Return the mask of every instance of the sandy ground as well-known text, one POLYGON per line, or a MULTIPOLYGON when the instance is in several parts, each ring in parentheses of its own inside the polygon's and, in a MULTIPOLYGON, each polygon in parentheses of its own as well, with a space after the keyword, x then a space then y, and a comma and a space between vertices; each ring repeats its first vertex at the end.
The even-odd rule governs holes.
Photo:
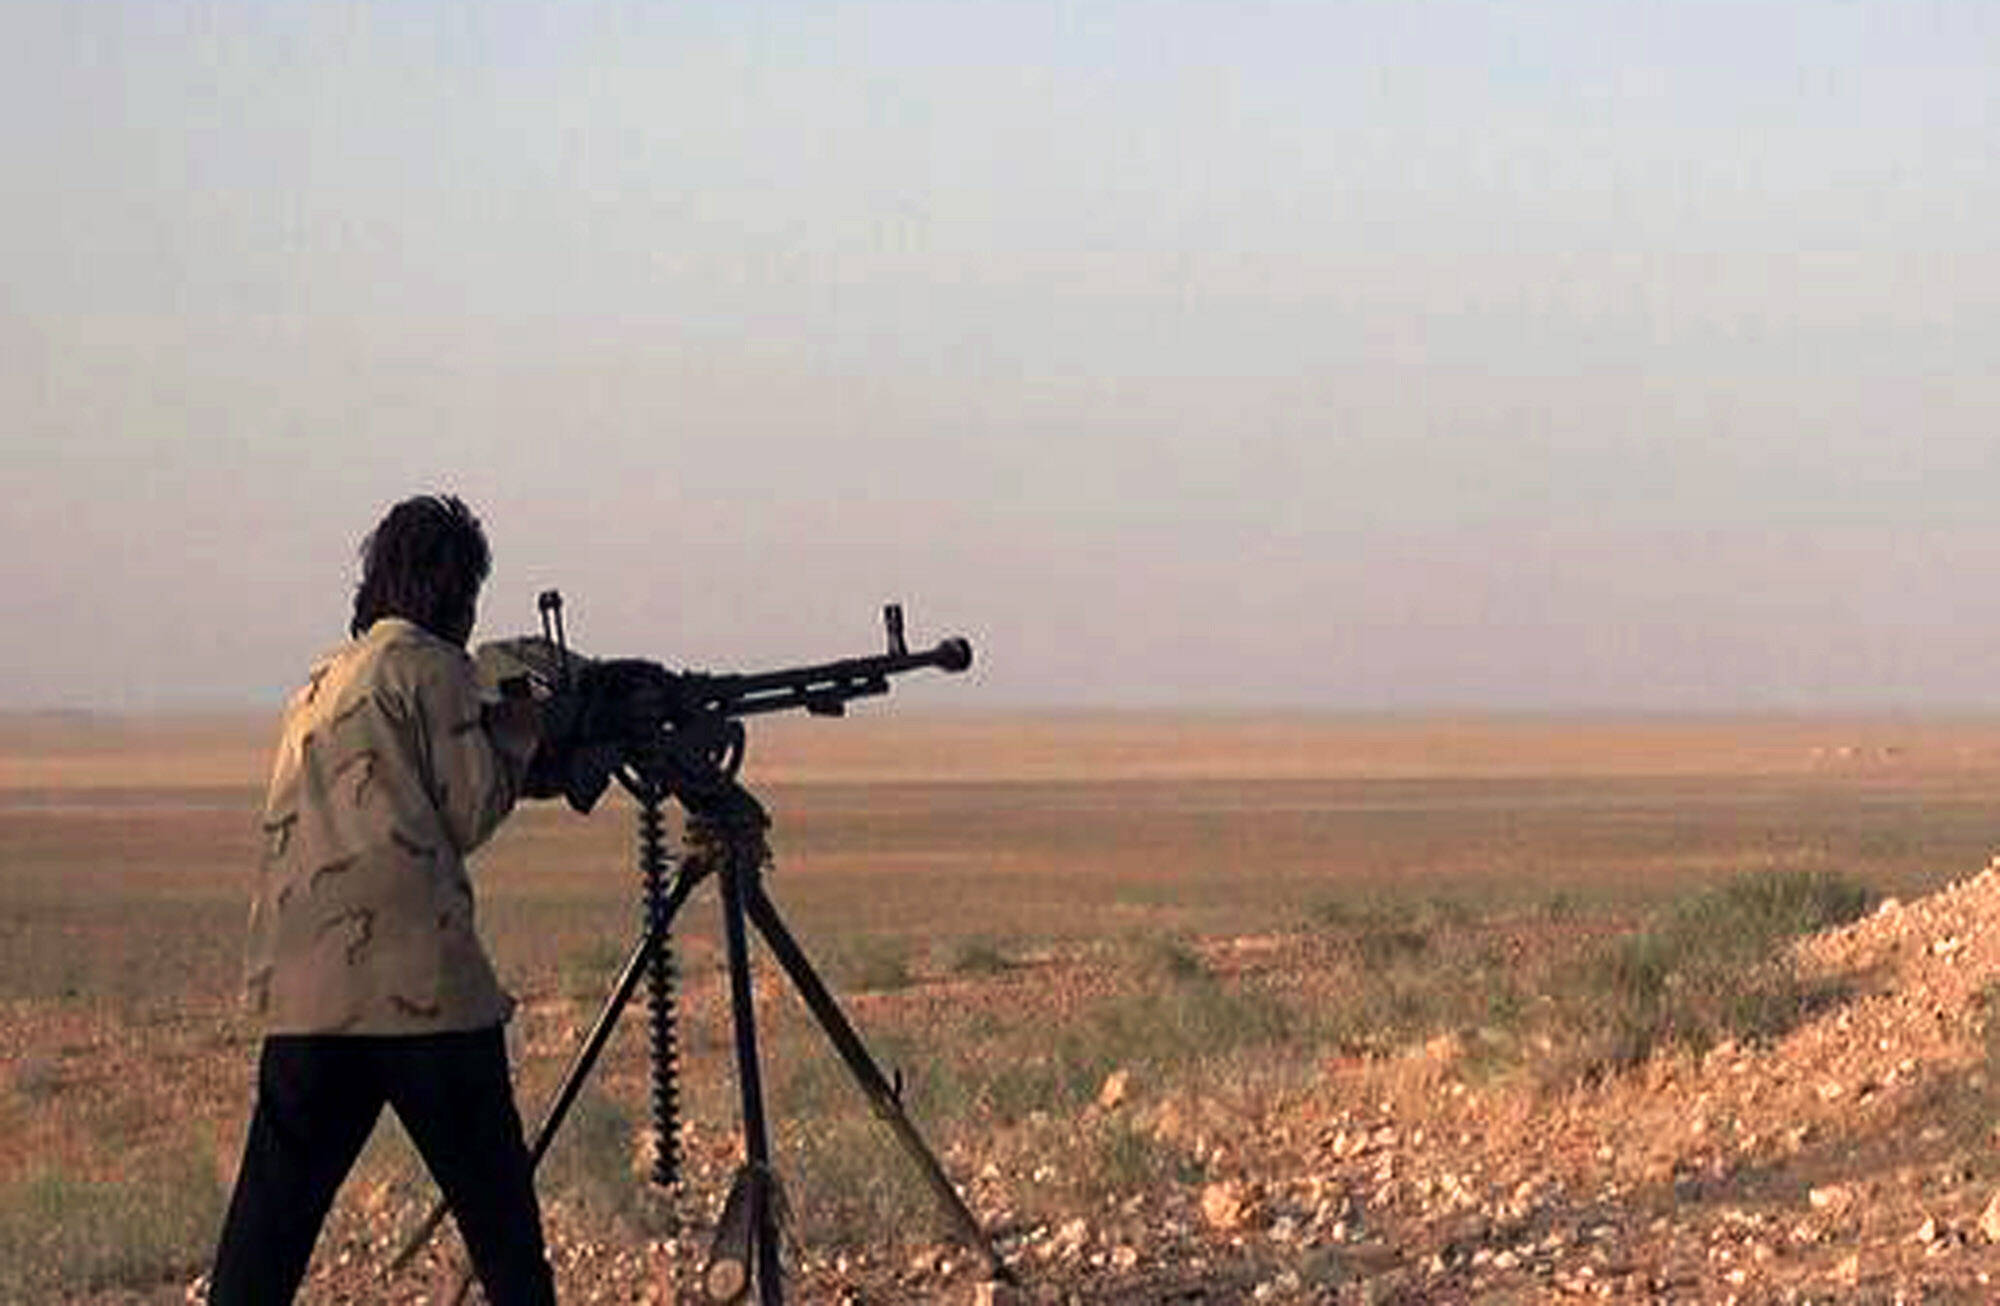
MULTIPOLYGON (((1211 968, 1311 994, 1328 969, 1297 909, 1356 878, 1529 888, 1716 876, 1730 869, 1835 865, 1897 892, 1902 904, 1806 949, 1852 995, 1771 1047, 1731 1048, 1559 1098, 1480 1079, 1450 1039, 1375 1061, 1311 1060, 1200 1088, 1130 1081, 1081 1114, 954 1145, 945 1165, 1033 1301, 1991 1301, 2000 1254, 1999 1184, 1984 1007, 2000 955, 2000 890, 1984 867, 2000 763, 2000 723, 1978 722, 1074 717, 885 716, 761 725, 746 776, 772 799, 785 837, 773 890, 810 946, 871 927, 905 935, 937 921, 1003 938, 1031 962, 985 980, 950 974, 920 955, 911 986, 853 1000, 862 1028, 915 1026, 977 1008, 1050 1022, 1134 981, 1093 944, 1152 928, 1192 937, 1211 968), (1191 1180, 1076 1210, 1055 1199, 1062 1159, 1111 1117, 1187 1159, 1191 1180)), ((251 819, 267 748, 263 716, 138 721, 59 714, 0 717, 0 1025, 0 1180, 49 1171, 115 1177, 136 1158, 197 1143, 224 1176, 234 1164, 256 1040, 229 1003, 251 819)), ((560 975, 593 936, 630 937, 629 830, 617 809, 581 825, 564 813, 534 813, 493 852, 487 912, 530 1004, 516 1035, 525 1081, 546 1084, 571 1047, 578 1015, 560 975), (555 853, 611 872, 545 869, 555 853)), ((569 1301, 672 1301, 692 1284, 737 1145, 727 1121, 694 1121, 681 1234, 611 1234, 596 1213, 551 1203, 551 1240, 569 1301)), ((330 1224, 304 1301, 434 1301, 449 1269, 436 1258, 386 1282, 380 1264, 426 1198, 389 1168, 361 1172, 330 1224)), ((922 1242, 892 1250, 792 1248, 793 1300, 1004 1300, 965 1253, 922 1242)), ((643 1092, 630 1049, 605 1074, 609 1089, 643 1092)), ((96 1299, 184 1300, 185 1281, 96 1299)))

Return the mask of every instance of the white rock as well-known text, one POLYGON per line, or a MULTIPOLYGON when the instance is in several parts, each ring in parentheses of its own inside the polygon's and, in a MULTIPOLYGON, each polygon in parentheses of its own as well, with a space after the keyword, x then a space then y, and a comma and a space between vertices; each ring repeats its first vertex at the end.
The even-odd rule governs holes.
POLYGON ((1026 1300, 1019 1288, 1004 1282, 995 1280, 975 1284, 970 1298, 971 1306, 1021 1306, 1026 1300))
POLYGON ((1981 1216, 1978 1227, 1982 1235, 1991 1243, 2000 1243, 2000 1189, 1997 1189, 1981 1216))
POLYGON ((1224 1181, 1210 1184, 1203 1189, 1200 1200, 1203 1216, 1211 1227, 1224 1231, 1238 1228, 1247 1221, 1248 1205, 1243 1186, 1236 1181, 1224 1181))

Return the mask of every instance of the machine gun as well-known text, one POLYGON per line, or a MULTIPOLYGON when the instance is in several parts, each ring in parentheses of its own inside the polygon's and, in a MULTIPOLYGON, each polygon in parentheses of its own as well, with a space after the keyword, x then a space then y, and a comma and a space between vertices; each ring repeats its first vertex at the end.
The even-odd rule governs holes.
POLYGON ((695 798, 736 777, 747 742, 741 718, 797 709, 818 716, 842 716, 851 700, 888 694, 891 677, 927 667, 957 674, 972 665, 971 644, 962 637, 946 638, 927 650, 912 651, 907 645, 901 605, 885 606, 885 653, 755 673, 676 672, 644 659, 595 660, 573 654, 566 644, 560 592, 548 589, 538 597, 542 635, 486 644, 477 653, 482 672, 508 696, 530 695, 544 701, 548 741, 529 772, 528 793, 534 797, 564 796, 578 812, 589 811, 614 775, 635 793, 655 788, 670 796, 695 798))
MULTIPOLYGON (((900 605, 885 608, 885 653, 759 673, 676 672, 644 659, 592 660, 567 648, 560 594, 550 589, 538 598, 543 634, 484 645, 476 655, 481 671, 505 696, 535 696, 543 705, 544 745, 531 764, 526 789, 531 797, 564 797, 578 812, 588 812, 615 777, 638 802, 638 860, 644 880, 644 930, 603 1009, 572 1062, 529 1149, 537 1165, 640 982, 649 988, 654 1153, 651 1178, 662 1187, 679 1182, 678 1082, 670 925, 688 894, 709 876, 719 885, 727 953, 745 1158, 722 1208, 701 1280, 710 1302, 739 1302, 754 1284, 761 1306, 781 1304, 780 1228, 785 1204, 769 1154, 756 1037, 747 927, 753 924, 847 1066, 872 1107, 922 1174, 961 1241, 984 1259, 993 1279, 1014 1280, 902 1108, 900 1082, 886 1078, 784 924, 762 885, 770 821, 759 801, 736 780, 746 749, 745 717, 789 710, 840 717, 851 700, 888 693, 892 676, 926 668, 962 673, 973 661, 969 641, 953 637, 919 652, 907 647, 900 605), (684 807, 686 846, 678 860, 669 855, 661 806, 670 797, 684 807)), ((391 1273, 409 1262, 438 1225, 446 1209, 440 1202, 390 1263, 391 1273)))

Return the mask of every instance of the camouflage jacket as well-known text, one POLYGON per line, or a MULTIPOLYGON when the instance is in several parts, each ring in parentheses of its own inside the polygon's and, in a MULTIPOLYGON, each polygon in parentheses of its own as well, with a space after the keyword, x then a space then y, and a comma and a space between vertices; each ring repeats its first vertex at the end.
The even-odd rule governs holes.
POLYGON ((486 839, 513 807, 534 741, 489 728, 473 663, 463 650, 404 619, 386 618, 317 664, 288 704, 263 816, 262 862, 250 916, 246 971, 247 1000, 271 1033, 409 1034, 472 1029, 503 1021, 512 1011, 475 931, 474 898, 463 858, 486 839))

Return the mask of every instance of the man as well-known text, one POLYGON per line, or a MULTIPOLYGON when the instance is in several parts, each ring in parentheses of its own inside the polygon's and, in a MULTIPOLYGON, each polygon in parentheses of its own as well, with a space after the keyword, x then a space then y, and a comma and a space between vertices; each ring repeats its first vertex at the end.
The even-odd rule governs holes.
POLYGON ((480 524, 462 502, 446 495, 398 502, 364 541, 349 642, 318 663, 287 706, 263 818, 265 847, 250 916, 246 985, 249 1004, 265 1023, 252 1121, 212 1277, 213 1306, 290 1302, 303 1276, 324 1217, 385 1104, 393 1108, 443 1192, 492 1306, 547 1306, 555 1300, 529 1161, 513 1099, 502 1030, 511 1009, 475 932, 474 899, 464 859, 511 812, 538 744, 540 714, 531 699, 485 702, 466 647, 491 556, 480 524))

